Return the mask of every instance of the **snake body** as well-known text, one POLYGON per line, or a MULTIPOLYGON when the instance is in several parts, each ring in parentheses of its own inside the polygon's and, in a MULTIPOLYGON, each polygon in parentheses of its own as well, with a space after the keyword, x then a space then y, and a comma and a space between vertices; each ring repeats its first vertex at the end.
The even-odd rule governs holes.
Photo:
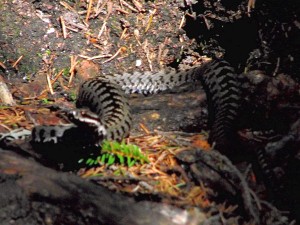
POLYGON ((238 112, 240 97, 240 86, 236 75, 233 68, 225 61, 221 60, 215 60, 201 66, 182 71, 161 71, 157 73, 146 72, 144 73, 136 72, 132 74, 127 73, 120 75, 117 74, 94 78, 86 81, 80 86, 78 97, 76 104, 77 109, 67 112, 68 116, 72 124, 61 126, 38 126, 33 129, 32 137, 32 141, 36 143, 56 142, 63 141, 67 133, 74 129, 81 129, 84 134, 85 131, 94 136, 93 140, 96 144, 100 144, 104 139, 113 140, 120 140, 129 134, 132 119, 128 102, 125 93, 140 93, 146 95, 153 94, 182 85, 188 82, 194 82, 200 80, 206 92, 209 106, 209 121, 211 125, 211 130, 209 140, 211 143, 215 142, 217 149, 225 148, 228 144, 231 137, 236 132, 235 127, 235 122, 238 112))

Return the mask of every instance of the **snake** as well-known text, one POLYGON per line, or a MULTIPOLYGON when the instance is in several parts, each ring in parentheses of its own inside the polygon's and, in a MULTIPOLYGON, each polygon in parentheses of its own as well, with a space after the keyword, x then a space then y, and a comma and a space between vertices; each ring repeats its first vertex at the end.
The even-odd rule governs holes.
POLYGON ((67 140, 77 143, 86 139, 94 145, 100 145, 105 140, 121 140, 129 135, 132 119, 127 94, 137 93, 145 95, 155 94, 167 90, 175 88, 184 84, 200 81, 205 91, 207 97, 210 132, 208 141, 214 143, 216 148, 225 151, 229 148, 232 137, 235 136, 236 130, 235 122, 237 118, 240 104, 240 84, 234 69, 229 63, 224 60, 213 60, 202 65, 193 67, 182 71, 170 70, 165 70, 154 73, 152 72, 139 72, 107 75, 89 79, 82 83, 79 89, 78 96, 76 103, 76 109, 68 110, 66 114, 71 123, 64 125, 40 125, 33 128, 32 135, 32 143, 56 143, 63 142, 67 140))

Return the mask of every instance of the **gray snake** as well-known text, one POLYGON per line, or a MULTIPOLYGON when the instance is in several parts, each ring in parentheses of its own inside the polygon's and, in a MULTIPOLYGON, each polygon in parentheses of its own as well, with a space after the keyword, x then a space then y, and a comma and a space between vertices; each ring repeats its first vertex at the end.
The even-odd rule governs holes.
MULTIPOLYGON (((76 104, 77 109, 71 110, 67 112, 68 118, 72 123, 67 125, 47 126, 41 125, 34 128, 32 134, 32 142, 37 143, 63 142, 67 135, 70 130, 83 130, 80 132, 94 136, 91 139, 94 144, 100 144, 104 139, 111 140, 120 140, 129 135, 132 120, 128 101, 124 93, 140 93, 146 95, 153 94, 182 85, 188 82, 200 81, 204 87, 208 100, 209 118, 209 122, 211 126, 209 141, 216 144, 217 149, 224 149, 228 147, 232 136, 236 134, 235 126, 235 122, 238 113, 240 98, 240 86, 236 75, 233 68, 225 61, 221 60, 214 60, 201 66, 182 71, 161 71, 157 73, 147 72, 144 73, 136 72, 132 74, 125 73, 121 75, 117 74, 94 78, 86 81, 80 86, 78 97, 76 104)), ((76 138, 72 141, 76 142, 76 138)))

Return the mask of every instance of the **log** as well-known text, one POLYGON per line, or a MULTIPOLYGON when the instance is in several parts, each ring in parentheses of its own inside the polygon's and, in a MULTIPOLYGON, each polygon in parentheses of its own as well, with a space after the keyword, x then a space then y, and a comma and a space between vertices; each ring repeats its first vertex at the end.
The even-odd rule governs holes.
POLYGON ((0 224, 28 224, 32 225, 39 224, 75 224, 79 225, 106 224, 168 224, 194 224, 193 221, 202 222, 205 218, 204 214, 200 212, 190 215, 187 211, 163 204, 145 201, 135 202, 133 198, 123 196, 119 193, 114 193, 105 188, 87 181, 73 174, 59 172, 45 167, 31 159, 27 159, 11 151, 7 151, 0 149, 0 190, 2 194, 0 196, 0 224))

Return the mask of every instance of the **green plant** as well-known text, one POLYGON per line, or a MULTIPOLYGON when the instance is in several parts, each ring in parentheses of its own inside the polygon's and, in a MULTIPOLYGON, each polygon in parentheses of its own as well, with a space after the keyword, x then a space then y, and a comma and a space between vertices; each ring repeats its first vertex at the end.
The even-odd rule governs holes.
POLYGON ((69 93, 69 97, 72 102, 75 102, 77 98, 77 95, 75 91, 73 91, 69 93))
MULTIPOLYGON (((102 144, 102 149, 101 154, 93 158, 90 157, 86 159, 85 164, 89 166, 94 166, 99 164, 100 163, 107 164, 108 166, 113 164, 115 163, 119 163, 123 165, 128 165, 126 166, 130 167, 137 163, 142 163, 140 164, 148 163, 150 162, 147 156, 143 154, 138 146, 131 144, 125 144, 125 142, 124 141, 120 143, 119 142, 111 141, 104 141, 102 144)), ((81 163, 85 160, 80 158, 79 163, 81 163)))
POLYGON ((27 75, 25 75, 24 80, 26 81, 30 81, 31 77, 29 74, 27 75))
POLYGON ((42 103, 45 104, 51 104, 51 100, 48 99, 48 98, 45 98, 41 99, 42 103))
POLYGON ((64 77, 68 77, 70 73, 70 68, 64 68, 62 74, 64 77))
POLYGON ((45 49, 45 54, 49 56, 50 54, 51 56, 51 50, 47 49, 46 51, 45 49))

